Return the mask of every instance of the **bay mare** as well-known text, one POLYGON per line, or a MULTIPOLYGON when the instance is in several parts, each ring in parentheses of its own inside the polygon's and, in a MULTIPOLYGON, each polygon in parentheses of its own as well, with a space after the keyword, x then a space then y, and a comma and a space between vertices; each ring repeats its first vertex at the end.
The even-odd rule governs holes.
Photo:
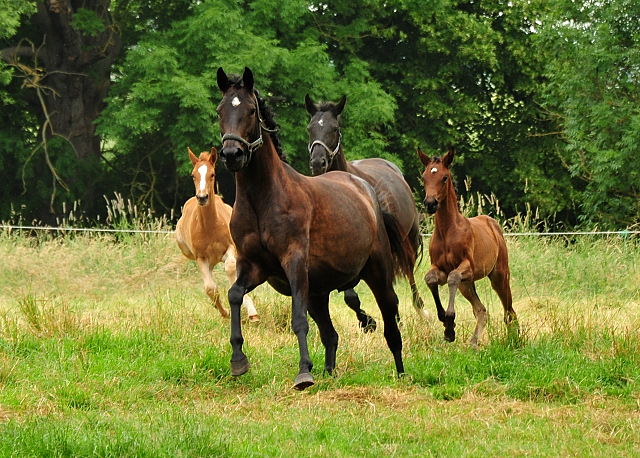
POLYGON ((456 194, 449 168, 454 158, 455 151, 452 147, 443 158, 437 156, 431 159, 418 148, 418 155, 425 168, 423 175, 425 190, 425 207, 428 214, 435 214, 435 225, 429 248, 431 265, 424 278, 431 291, 436 304, 439 320, 445 325, 444 338, 449 341, 455 341, 455 313, 454 302, 457 288, 472 305, 477 322, 469 342, 474 346, 478 345, 488 318, 486 309, 478 297, 475 286, 475 281, 488 277, 504 308, 504 319, 509 331, 518 332, 517 316, 512 306, 508 252, 501 228, 497 221, 485 215, 467 218, 460 213, 456 194), (449 301, 447 311, 442 307, 438 292, 438 286, 446 284, 449 288, 449 301))
MULTIPOLYGON (((203 278, 205 291, 223 317, 229 317, 229 311, 222 305, 218 287, 212 278, 212 270, 217 263, 224 262, 225 272, 230 285, 236 281, 236 250, 230 233, 229 224, 233 208, 226 204, 222 200, 215 192, 215 165, 217 158, 217 150, 213 147, 210 153, 202 152, 198 158, 188 147, 189 156, 194 168, 192 173, 196 194, 185 203, 181 216, 176 226, 175 236, 177 244, 184 256, 191 260, 195 260, 203 278)), ((258 315, 250 297, 246 295, 243 301, 251 321, 259 321, 258 315)))
MULTIPOLYGON (((328 102, 314 103, 307 93, 305 99, 305 106, 311 118, 307 128, 309 135, 310 168, 314 176, 337 170, 353 174, 367 181, 374 189, 382 210, 392 214, 399 222, 407 236, 403 242, 411 245, 417 259, 422 251, 422 239, 419 225, 420 217, 417 211, 413 194, 400 169, 393 163, 381 158, 370 158, 347 162, 343 148, 342 135, 340 129, 340 116, 346 104, 346 94, 338 103, 328 102)), ((364 330, 375 326, 375 321, 360 309, 360 301, 354 290, 346 290, 344 300, 356 313, 364 330)), ((411 288, 414 307, 419 316, 428 318, 423 301, 419 294, 413 272, 415 267, 415 262, 407 276, 411 288)))
POLYGON ((313 384, 312 366, 307 343, 308 324, 307 311, 317 324, 325 351, 325 371, 330 374, 335 367, 338 338, 330 317, 328 304, 330 291, 351 288, 362 279, 369 285, 379 306, 384 323, 384 336, 393 355, 398 374, 404 373, 401 335, 395 319, 398 309, 398 298, 393 288, 395 256, 399 259, 398 266, 404 272, 410 268, 414 254, 402 245, 402 229, 393 217, 382 213, 373 189, 363 180, 345 172, 335 172, 318 177, 308 177, 298 173, 279 158, 279 141, 274 131, 276 124, 269 109, 254 88, 254 79, 251 70, 246 67, 243 76, 229 78, 219 67, 216 80, 223 96, 218 109, 220 128, 223 135, 220 159, 236 178, 236 199, 230 227, 237 249, 238 279, 228 292, 231 314, 231 375, 240 375, 249 371, 249 363, 242 349, 243 339, 239 312, 243 296, 266 281, 278 292, 292 297, 292 329, 298 340, 300 356, 298 373, 294 382, 294 388, 303 389, 313 384))

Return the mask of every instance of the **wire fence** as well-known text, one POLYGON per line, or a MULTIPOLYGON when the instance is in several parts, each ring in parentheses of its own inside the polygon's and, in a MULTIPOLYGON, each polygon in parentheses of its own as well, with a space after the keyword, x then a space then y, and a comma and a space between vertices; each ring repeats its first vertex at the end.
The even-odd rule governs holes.
MULTIPOLYGON (((0 225, 0 229, 9 230, 49 231, 57 232, 118 233, 171 234, 176 231, 170 230, 154 230, 132 229, 89 228, 60 227, 38 226, 6 225, 0 225)), ((504 236, 556 236, 617 235, 625 237, 640 234, 640 230, 623 230, 621 231, 580 231, 558 232, 520 232, 504 233, 504 236)), ((430 237, 432 233, 422 233, 422 237, 430 237)))

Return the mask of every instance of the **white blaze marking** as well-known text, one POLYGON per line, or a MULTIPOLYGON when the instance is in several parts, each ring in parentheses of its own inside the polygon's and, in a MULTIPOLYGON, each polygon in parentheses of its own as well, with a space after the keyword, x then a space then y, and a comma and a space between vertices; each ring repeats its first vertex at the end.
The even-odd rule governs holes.
POLYGON ((201 177, 200 180, 200 191, 204 191, 206 187, 206 178, 207 166, 203 165, 198 168, 198 172, 199 172, 201 177))
POLYGON ((324 123, 322 119, 321 118, 318 122, 318 124, 322 127, 324 123))
POLYGON ((239 106, 241 103, 241 102, 237 96, 235 97, 234 97, 232 101, 232 105, 235 107, 239 106))
POLYGON ((437 172, 437 168, 435 167, 433 167, 430 172, 432 173, 436 173, 437 172))

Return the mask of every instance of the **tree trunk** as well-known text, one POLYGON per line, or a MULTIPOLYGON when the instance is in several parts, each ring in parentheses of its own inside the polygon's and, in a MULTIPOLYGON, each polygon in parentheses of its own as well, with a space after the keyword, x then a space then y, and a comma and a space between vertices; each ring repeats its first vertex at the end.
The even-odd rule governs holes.
MULTIPOLYGON (((110 0, 47 0, 37 3, 38 10, 30 22, 42 32, 42 42, 26 47, 24 41, 18 46, 2 50, 1 58, 17 69, 16 75, 25 76, 25 86, 32 91, 28 98, 35 106, 34 113, 39 113, 42 138, 49 140, 54 136, 63 137, 72 147, 78 161, 91 168, 97 164, 101 154, 99 137, 94 123, 103 109, 110 85, 110 68, 121 47, 120 37, 115 31, 110 14, 110 0)), ((83 187, 87 195, 83 196, 83 203, 91 208, 93 201, 93 187, 91 183, 85 183, 83 187)), ((60 179, 73 183, 74 177, 65 177, 63 171, 60 179)))

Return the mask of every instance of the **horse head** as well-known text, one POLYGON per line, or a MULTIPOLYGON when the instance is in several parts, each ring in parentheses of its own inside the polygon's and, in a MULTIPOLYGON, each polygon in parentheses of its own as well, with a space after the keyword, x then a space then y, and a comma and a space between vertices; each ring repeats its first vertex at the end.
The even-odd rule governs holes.
POLYGON ((220 154, 220 159, 227 169, 234 172, 243 168, 250 162, 253 152, 262 145, 262 123, 257 99, 254 89, 254 77, 250 69, 246 67, 242 77, 233 76, 229 78, 220 66, 217 72, 217 84, 224 97, 217 108, 222 139, 222 148, 220 154))
POLYGON ((346 101, 346 95, 342 97, 341 101, 337 104, 331 102, 327 102, 316 105, 311 99, 307 93, 305 99, 305 105, 308 112, 311 116, 311 120, 307 127, 309 134, 309 141, 308 148, 310 155, 310 168, 314 176, 320 175, 330 170, 335 156, 339 153, 341 144, 341 135, 339 125, 339 118, 344 108, 346 101))
POLYGON ((216 148, 212 147, 211 153, 202 152, 198 158, 188 147, 189 156, 194 168, 191 174, 193 178, 196 191, 196 198, 199 206, 206 206, 210 201, 210 196, 215 195, 215 165, 218 155, 216 148))
POLYGON ((424 202, 427 213, 434 214, 437 210, 439 202, 445 202, 451 180, 451 174, 449 168, 455 156, 455 149, 451 148, 443 158, 436 156, 431 160, 419 147, 417 151, 421 162, 426 168, 423 174, 423 178, 425 190, 425 198, 424 202))

